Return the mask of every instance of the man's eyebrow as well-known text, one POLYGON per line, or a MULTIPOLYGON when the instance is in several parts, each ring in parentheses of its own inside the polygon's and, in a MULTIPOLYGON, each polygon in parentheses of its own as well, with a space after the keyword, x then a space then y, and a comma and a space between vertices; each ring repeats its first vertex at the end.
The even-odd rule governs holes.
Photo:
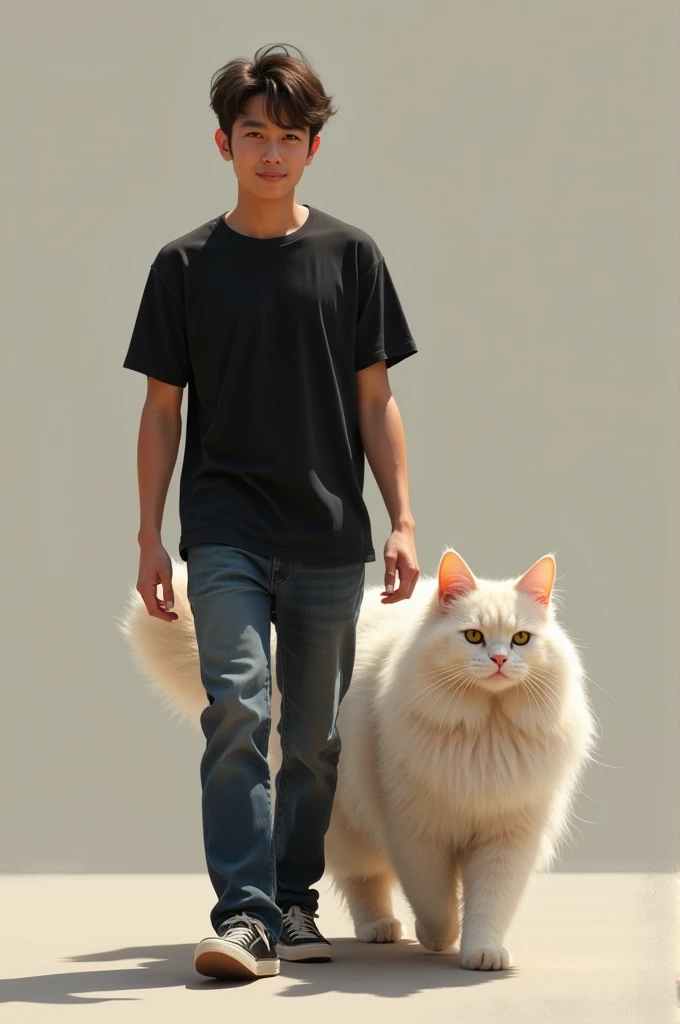
MULTIPOLYGON (((252 128, 265 128, 267 127, 265 123, 254 119, 247 119, 239 122, 239 128, 243 128, 247 127, 252 128)), ((290 126, 285 130, 292 131, 303 131, 303 127, 294 126, 290 126)))

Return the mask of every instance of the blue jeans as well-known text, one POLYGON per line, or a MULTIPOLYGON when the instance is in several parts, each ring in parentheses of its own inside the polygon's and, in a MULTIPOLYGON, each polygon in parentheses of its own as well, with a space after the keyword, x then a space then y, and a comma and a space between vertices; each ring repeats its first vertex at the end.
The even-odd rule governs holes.
POLYGON ((209 700, 199 720, 207 743, 200 765, 204 846, 209 876, 218 898, 209 918, 218 935, 226 918, 242 911, 262 921, 276 940, 280 936, 283 908, 294 903, 317 910, 319 893, 311 887, 325 873, 324 842, 335 794, 341 741, 336 726, 339 705, 347 691, 354 666, 356 627, 364 589, 365 563, 331 566, 263 556, 227 544, 201 543, 187 549, 187 593, 194 617, 201 676, 209 700), (282 765, 276 777, 275 816, 272 821, 271 784, 267 753, 271 721, 270 623, 275 623, 277 633, 276 676, 282 702, 280 725, 282 765))

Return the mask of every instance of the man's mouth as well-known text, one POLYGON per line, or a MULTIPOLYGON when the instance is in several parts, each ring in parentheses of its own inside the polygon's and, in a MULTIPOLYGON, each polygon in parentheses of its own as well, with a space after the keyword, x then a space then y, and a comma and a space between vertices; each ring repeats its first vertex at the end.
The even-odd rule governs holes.
POLYGON ((277 172, 273 173, 261 172, 257 172, 259 177, 263 178, 265 180, 269 180, 274 181, 279 180, 285 176, 285 174, 277 172))

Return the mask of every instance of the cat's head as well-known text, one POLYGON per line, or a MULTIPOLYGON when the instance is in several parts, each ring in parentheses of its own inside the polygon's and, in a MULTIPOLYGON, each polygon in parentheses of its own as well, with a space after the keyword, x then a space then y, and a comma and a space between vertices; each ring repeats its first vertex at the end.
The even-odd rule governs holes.
POLYGON ((499 694, 528 681, 535 682, 551 675, 555 662, 556 629, 552 601, 556 564, 553 555, 547 555, 537 561, 520 577, 501 581, 476 578, 460 554, 448 549, 441 558, 431 614, 431 654, 434 660, 456 676, 462 685, 483 690, 489 694, 499 694))

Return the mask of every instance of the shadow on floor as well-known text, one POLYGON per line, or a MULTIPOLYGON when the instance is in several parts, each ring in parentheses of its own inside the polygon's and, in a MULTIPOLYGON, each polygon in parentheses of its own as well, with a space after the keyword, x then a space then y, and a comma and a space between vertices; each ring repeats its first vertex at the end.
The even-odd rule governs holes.
POLYGON ((516 971, 467 971, 460 967, 458 953, 430 954, 415 941, 403 940, 394 944, 365 944, 349 938, 333 939, 334 960, 329 963, 295 964, 282 961, 280 979, 259 979, 229 982, 202 978, 193 968, 194 944, 139 946, 86 954, 65 958, 70 963, 107 963, 135 960, 138 966, 97 971, 71 972, 0 980, 0 1003, 20 1002, 42 1004, 76 1005, 114 1001, 136 1001, 144 998, 143 992, 161 988, 181 987, 195 991, 238 988, 255 984, 277 986, 273 991, 279 997, 321 996, 330 993, 371 994, 389 998, 397 998, 423 991, 475 985, 512 978, 516 971), (127 992, 138 989, 140 996, 87 996, 92 992, 127 992), (298 983, 281 988, 281 982, 287 979, 298 983))

